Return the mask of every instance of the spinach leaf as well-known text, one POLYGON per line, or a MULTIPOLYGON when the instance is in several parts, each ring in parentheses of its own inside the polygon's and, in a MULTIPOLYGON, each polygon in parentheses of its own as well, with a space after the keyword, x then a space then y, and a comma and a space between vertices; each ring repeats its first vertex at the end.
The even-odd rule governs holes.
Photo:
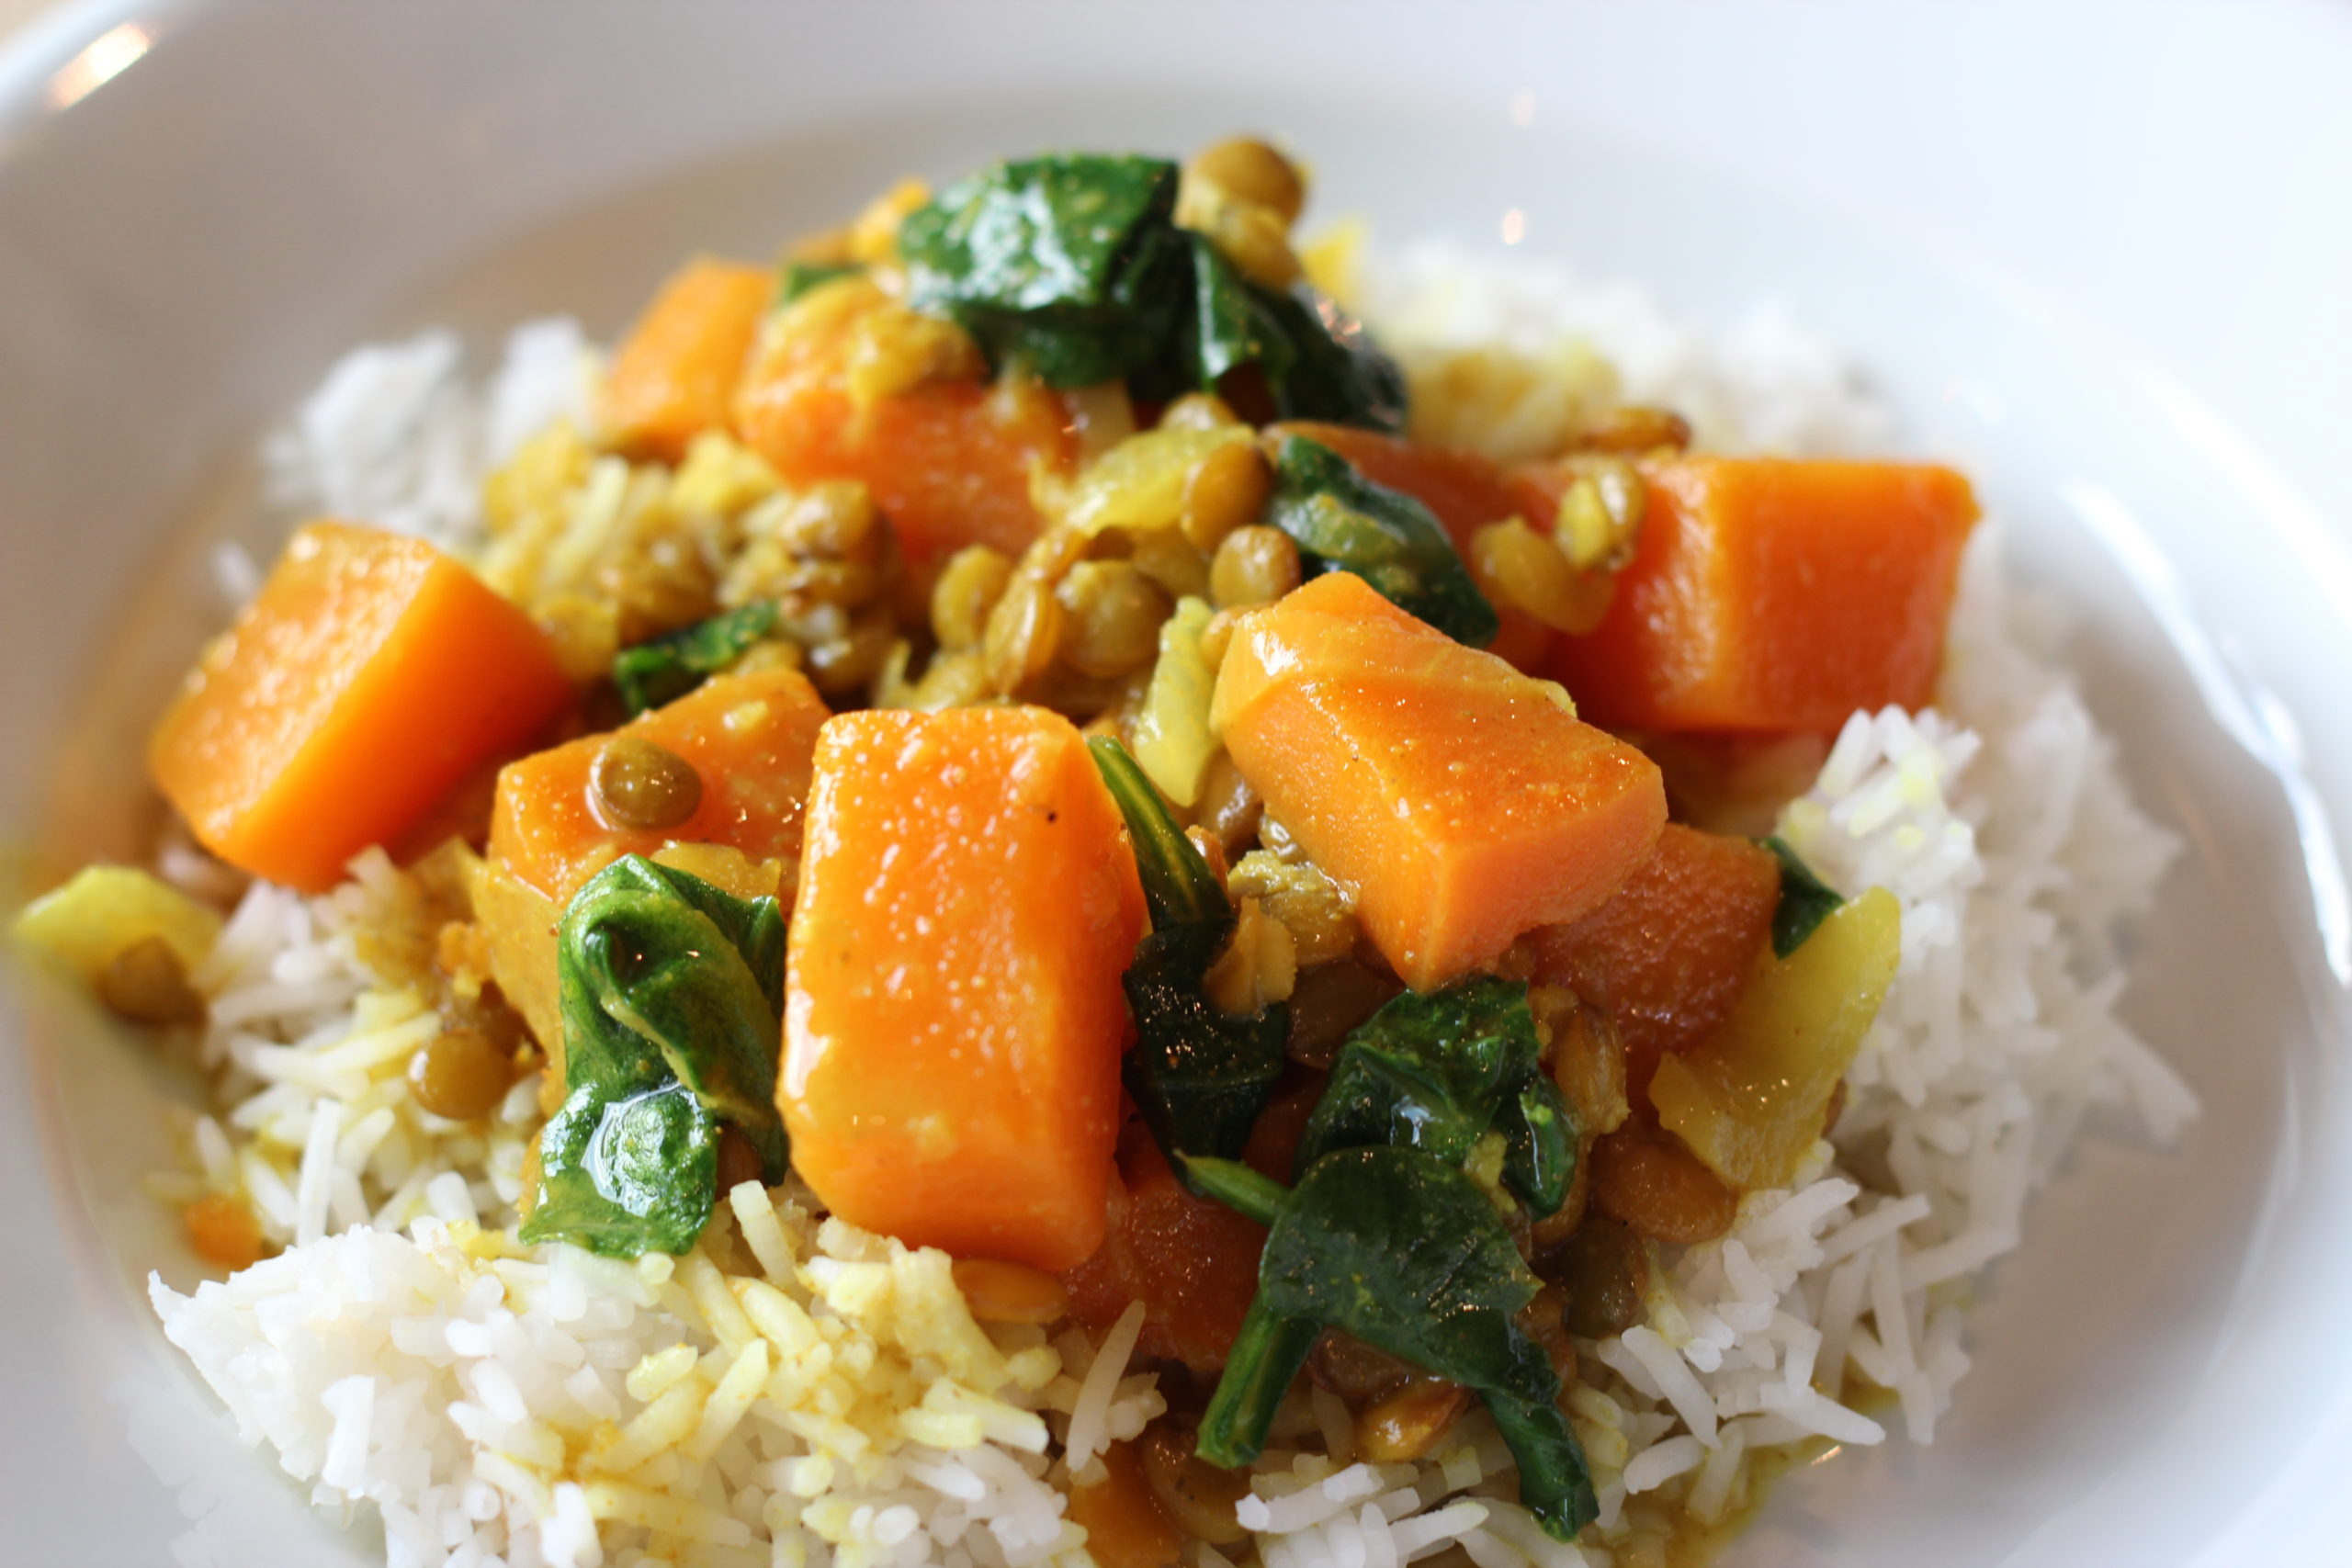
POLYGON ((1158 400, 1211 387, 1228 371, 1255 365, 1280 415, 1402 430, 1407 399, 1403 374, 1357 323, 1305 284, 1284 293, 1245 278, 1205 237, 1175 226, 1178 167, 1169 161, 1132 155, 1064 153, 999 164, 956 184, 906 219, 898 236, 914 308, 956 320, 997 365, 1017 361, 1051 387, 1070 388, 1125 378, 1137 396, 1158 400))
POLYGON ((1775 834, 1760 841, 1780 861, 1781 886, 1771 925, 1771 936, 1776 957, 1786 958, 1803 944, 1821 923, 1844 902, 1840 895, 1821 881, 1785 841, 1775 834))
POLYGON ((1521 1498, 1553 1536, 1567 1540, 1597 1514, 1597 1502, 1579 1447, 1558 1407, 1560 1385, 1545 1353, 1515 1320, 1539 1290, 1495 1208, 1460 1168, 1419 1148, 1376 1146, 1337 1150, 1316 1161, 1275 1211, 1261 1262, 1259 1288, 1200 1426, 1199 1453, 1210 1462, 1230 1468, 1248 1464, 1261 1451, 1276 1407, 1324 1326, 1333 1327, 1478 1392, 1495 1416, 1520 1465, 1521 1498))
POLYGON ((953 317, 995 361, 1019 360, 1050 387, 1071 388, 1119 379, 1146 370, 1172 335, 1186 257, 1172 222, 1179 172, 1171 162, 1130 155, 1059 154, 1001 163, 949 187, 902 222, 898 244, 909 272, 909 299, 917 309, 953 317))
POLYGON ((1276 448, 1274 486, 1263 520, 1292 537, 1312 576, 1333 570, 1352 571, 1401 608, 1467 645, 1482 648, 1495 637, 1499 624, 1494 609, 1482 595, 1435 516, 1417 500, 1369 480, 1330 447, 1299 435, 1283 435, 1276 448))
POLYGON ((567 905, 558 931, 559 989, 565 1041, 566 1100, 543 1131, 536 1201, 520 1233, 526 1241, 561 1239, 614 1258, 689 1250, 707 1222, 716 1196, 718 1144, 722 1123, 733 1125, 758 1151, 767 1181, 782 1180, 789 1148, 774 1100, 786 928, 775 898, 738 899, 692 875, 630 854, 589 880, 567 905))
POLYGON ((1238 1156, 1283 1065, 1288 1009, 1277 1003, 1249 1016, 1227 1016, 1203 992, 1204 978, 1236 924, 1232 907, 1210 867, 1176 825, 1140 767, 1116 740, 1097 737, 1089 741, 1095 762, 1128 825, 1152 926, 1122 979, 1140 1039, 1123 1061, 1123 1078, 1150 1130, 1182 1180, 1193 1184, 1183 1156, 1238 1156))
POLYGON ((792 261, 785 264, 779 272, 778 303, 789 304, 826 283, 843 277, 861 275, 865 269, 862 264, 792 261))
POLYGON ((623 650, 615 660, 612 676, 631 717, 681 697, 733 661, 773 628, 778 612, 772 603, 756 602, 623 650))
POLYGON ((1402 370, 1374 344, 1363 326, 1306 284, 1282 293, 1247 280, 1204 235, 1192 234, 1195 304, 1186 355, 1193 385, 1206 389, 1229 370, 1257 365, 1278 414, 1284 419, 1322 420, 1401 433, 1405 424, 1408 397, 1402 370))
POLYGON ((1399 994, 1348 1035, 1334 1062, 1328 1085, 1301 1137, 1296 1168, 1302 1173, 1335 1149, 1381 1145, 1419 1147, 1449 1165, 1461 1166, 1488 1130, 1505 1138, 1504 1179, 1540 1218, 1555 1213, 1565 1200, 1576 1164, 1577 1131, 1573 1113, 1539 1063, 1540 1047, 1524 983, 1476 976, 1433 994, 1399 994))

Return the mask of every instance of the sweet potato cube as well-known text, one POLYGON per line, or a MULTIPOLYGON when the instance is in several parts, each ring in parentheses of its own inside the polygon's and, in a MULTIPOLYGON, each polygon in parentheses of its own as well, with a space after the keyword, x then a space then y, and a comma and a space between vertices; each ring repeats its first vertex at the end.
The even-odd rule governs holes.
POLYGON ((1492 964, 1522 931, 1577 919, 1609 897, 1656 841, 1667 811, 1659 770, 1634 749, 1579 721, 1557 687, 1524 675, 1496 656, 1464 647, 1389 604, 1358 577, 1333 571, 1246 618, 1237 629, 1220 674, 1212 716, 1236 764, 1315 863, 1351 893, 1367 932, 1407 984, 1424 990, 1492 964))
POLYGON ((869 710, 833 717, 820 732, 788 960, 785 1057, 778 1092, 799 1171, 837 1215, 913 1244, 1057 1270, 1080 1263, 1102 1245, 1120 1106, 1119 1061, 1131 1030, 1121 978, 1147 926, 1139 881, 1119 815, 1075 727, 1041 708, 992 708, 932 714, 869 710))
POLYGON ((1660 1056, 1697 1046, 1728 1017, 1767 943, 1779 897, 1780 866, 1771 852, 1752 841, 1668 824, 1652 852, 1609 900, 1574 924, 1544 928, 1533 936, 1536 981, 1565 986, 1610 1014, 1626 1053, 1628 1089, 1635 1105, 1646 1105, 1648 1082, 1660 1056))
POLYGON ((1967 479, 1949 468, 1914 464, 1687 457, 1645 465, 1648 501, 1634 557, 1621 575, 1610 613, 1592 634, 1557 638, 1547 667, 1594 724, 1663 730, 1835 731, 1854 711, 1931 702, 1962 548, 1979 512, 1967 479))
POLYGON ((334 885, 353 854, 400 836, 473 770, 529 743, 573 698, 547 637, 522 612, 432 546, 412 537, 338 523, 319 521, 297 532, 257 596, 206 652, 150 739, 150 773, 202 844, 252 874, 315 893, 334 885))
POLYGON ((766 268, 702 256, 688 263, 667 280, 616 354, 602 390, 598 414, 614 443, 639 456, 677 463, 697 434, 727 428, 734 393, 762 321, 777 290, 775 275, 766 268))

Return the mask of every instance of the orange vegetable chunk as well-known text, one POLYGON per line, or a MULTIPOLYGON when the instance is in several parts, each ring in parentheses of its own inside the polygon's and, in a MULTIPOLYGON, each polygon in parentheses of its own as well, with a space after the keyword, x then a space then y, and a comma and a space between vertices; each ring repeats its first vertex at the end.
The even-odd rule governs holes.
POLYGON ((1075 727, 1041 708, 994 708, 931 714, 871 710, 833 717, 819 735, 807 842, 788 950, 785 1060, 778 1093, 798 1170, 837 1215, 910 1243, 1061 1271, 1100 1247, 1120 1107, 1119 1062, 1130 1032, 1121 977, 1147 925, 1139 881, 1119 815, 1075 727))
POLYGON ((594 797, 590 773, 611 734, 586 737, 512 762, 498 773, 486 857, 471 886, 475 917, 488 933, 491 974, 551 1058, 547 1092, 560 1098, 563 1079, 555 929, 564 905, 586 880, 625 854, 639 853, 677 865, 741 897, 789 894, 786 878, 800 852, 803 816, 817 735, 830 712, 806 678, 793 671, 771 670, 745 675, 721 675, 612 732, 652 741, 684 758, 704 781, 700 804, 691 817, 667 829, 628 829, 606 821, 594 797))
POLYGON ((332 887, 358 851, 397 838, 478 766, 528 743, 573 697, 546 637, 522 612, 432 546, 410 537, 334 522, 316 522, 297 532, 257 596, 205 653, 150 739, 149 765, 155 782, 205 846, 243 871, 311 892, 332 887))
POLYGON ((1464 647, 1389 604, 1358 577, 1333 571, 1244 619, 1235 632, 1214 697, 1213 718, 1235 763, 1314 862, 1351 894, 1363 927, 1401 978, 1421 990, 1489 965, 1526 930, 1577 919, 1607 899, 1654 845, 1667 814, 1660 773, 1642 753, 1578 720, 1557 688, 1522 674, 1498 657, 1464 647))
MULTIPOLYGON (((865 482, 910 561, 940 558, 967 545, 982 544, 1018 556, 1042 526, 1029 495, 1032 464, 1067 471, 1076 450, 1061 400, 1040 387, 1013 380, 992 386, 971 374, 930 375, 899 389, 875 390, 876 367, 893 354, 918 355, 924 345, 891 342, 891 332, 907 330, 906 310, 857 279, 813 290, 786 312, 747 371, 734 408, 738 433, 789 485, 851 479, 865 482)), ((946 331, 943 323, 918 323, 917 333, 946 331)))
POLYGON ((1574 924, 1544 928, 1532 937, 1537 982, 1565 986, 1610 1014, 1625 1049, 1628 1090, 1635 1105, 1646 1105, 1648 1080, 1661 1055, 1695 1047, 1728 1017, 1765 947, 1779 898, 1779 863, 1770 852, 1749 840, 1668 824, 1652 852, 1609 900, 1574 924))
POLYGON ((792 862, 798 854, 817 737, 830 712, 808 679, 796 671, 775 669, 740 675, 720 675, 607 734, 589 736, 512 762, 499 775, 488 845, 490 858, 560 904, 599 871, 627 853, 652 855, 668 844, 692 843, 729 845, 753 862, 792 862), (696 771, 704 787, 694 814, 665 829, 624 828, 608 821, 594 799, 590 775, 600 752, 615 735, 645 739, 675 753, 696 771))
POLYGON ((1158 1505, 1135 1442, 1114 1442, 1102 1453, 1102 1479, 1091 1483, 1072 1483, 1069 1492, 1068 1517, 1086 1531, 1085 1550, 1099 1568, 1179 1568, 1184 1537, 1158 1505))
POLYGON ((599 410, 602 423, 615 444, 639 456, 677 463, 696 434, 727 427, 732 399, 763 317, 777 293, 775 275, 766 268, 707 257, 693 259, 667 280, 617 351, 604 384, 599 410))
POLYGON ((1960 559, 1978 509, 1967 479, 1947 468, 1915 464, 1689 457, 1643 465, 1649 492, 1638 544, 1606 618, 1590 635, 1558 638, 1547 667, 1593 723, 1658 730, 1836 730, 1855 710, 1923 706, 1932 699, 1960 559))
MULTIPOLYGON (((1099 1249, 1066 1274, 1073 1316, 1097 1334, 1106 1331, 1135 1301, 1144 1303, 1146 1314, 1135 1352, 1136 1363, 1171 1359, 1205 1372, 1223 1366, 1256 1292, 1266 1228, 1225 1205, 1185 1190, 1141 1122, 1134 1122, 1119 1140, 1117 1171, 1110 1190, 1105 1239, 1099 1249)), ((1287 1159, 1272 1176, 1286 1182, 1290 1174, 1287 1159)))

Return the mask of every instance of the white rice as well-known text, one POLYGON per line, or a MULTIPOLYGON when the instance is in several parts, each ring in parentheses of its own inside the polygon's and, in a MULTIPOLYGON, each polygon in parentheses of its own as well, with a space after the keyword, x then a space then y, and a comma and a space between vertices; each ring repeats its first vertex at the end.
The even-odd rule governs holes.
MULTIPOLYGON (((1058 1490, 1160 1409, 1150 1378, 1127 1375, 1135 1313, 1094 1348, 1075 1330, 1049 1348, 1051 1377, 926 1393, 905 1440, 879 1458, 797 1409, 786 1371, 809 1351, 807 1331, 747 1279, 897 1355, 855 1293, 919 1256, 828 1224, 814 1247, 786 1193, 738 1190, 706 1243, 741 1270, 723 1279, 707 1256, 616 1266, 562 1247, 520 1248, 491 1239, 512 1218, 534 1106, 520 1088, 483 1135, 422 1115, 398 1080, 419 1011, 362 963, 354 936, 413 895, 377 854, 325 898, 252 887, 197 980, 213 1000, 204 1058, 228 1075, 230 1111, 190 1125, 191 1183, 246 1193, 281 1255, 187 1297, 154 1285, 157 1311, 239 1422, 329 1509, 375 1506, 393 1564, 652 1564, 677 1562, 1004 1568, 1090 1562, 1058 1490)), ((2197 1108, 2183 1082, 2114 1017, 2124 979, 2120 929, 2149 899, 2175 846, 2137 810, 2042 626, 2005 597, 1990 525, 1970 555, 1937 709, 1855 716, 1781 831, 1837 886, 1885 886, 1903 906, 1903 960, 1836 1129, 1793 1190, 1748 1194, 1728 1236, 1664 1257, 1640 1327, 1579 1348, 1584 1379, 1568 1402, 1602 1497, 1602 1522, 1579 1548, 1551 1541, 1516 1502, 1507 1447, 1476 1412, 1418 1465, 1350 1464, 1344 1419, 1306 1399, 1287 1414, 1242 1506, 1262 1568, 1395 1568, 1457 1545, 1479 1568, 1599 1565, 1669 1529, 1669 1506, 1719 1520, 1749 1501, 1753 1456, 1783 1444, 1929 1441, 1968 1364, 1961 1309, 1993 1261, 2020 1243, 2024 1206, 2095 1109, 2110 1106, 2168 1138, 2197 1108)), ((1684 412, 1707 446, 1811 454, 1883 451, 1894 426, 1834 356, 1769 310, 1712 338, 1632 289, 1424 249, 1371 280, 1367 311, 1407 356, 1491 342, 1546 353, 1573 339, 1614 363, 1622 396, 1684 412)), ((462 550, 478 540, 481 477, 548 419, 584 417, 593 355, 574 325, 550 321, 518 331, 485 388, 469 385, 446 333, 360 351, 345 360, 267 453, 274 502, 410 530, 462 550)), ((912 1376, 955 1385, 934 1357, 905 1353, 912 1376)), ((185 853, 166 868, 191 885, 218 873, 185 853)), ((1232 1568, 1236 1558, 1194 1542, 1191 1568, 1232 1568)))

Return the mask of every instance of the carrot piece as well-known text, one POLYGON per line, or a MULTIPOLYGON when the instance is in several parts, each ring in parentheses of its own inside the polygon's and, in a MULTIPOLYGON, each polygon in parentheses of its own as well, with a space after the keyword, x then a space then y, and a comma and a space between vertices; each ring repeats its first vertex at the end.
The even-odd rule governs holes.
POLYGON ((1118 814, 1075 727, 1041 708, 998 708, 922 714, 869 710, 831 718, 818 738, 807 843, 788 950, 785 1060, 778 1093, 799 1171, 837 1215, 909 1242, 1057 1271, 1080 1262, 1100 1246, 1119 1111, 1119 1059, 1130 1032, 1121 977, 1146 927, 1140 884, 1118 814))
POLYGON ((697 434, 727 426, 731 401, 759 326, 776 293, 775 276, 766 268, 701 256, 688 263, 666 280, 616 355, 603 387, 599 405, 600 422, 615 443, 633 454, 675 464, 697 434))
MULTIPOLYGON (((1931 701, 1962 551, 1979 510, 1966 479, 1946 468, 1910 464, 1687 457, 1644 465, 1649 493, 1638 545, 1606 617, 1591 635, 1558 638, 1547 667, 1596 724, 1657 729, 1834 731, 1854 712, 1895 705, 1915 708, 1931 701)), ((1548 470, 1530 469, 1522 477, 1540 489, 1548 470)))
POLYGON ((1102 1452, 1103 1478, 1092 1483, 1073 1483, 1069 1491, 1068 1518, 1086 1530, 1085 1552, 1102 1568, 1173 1568, 1180 1563, 1183 1537, 1158 1504, 1134 1442, 1114 1442, 1102 1452))
POLYGON ((1652 848, 1666 817, 1659 771, 1636 750, 1578 721, 1557 688, 1521 674, 1499 658, 1463 647, 1390 604, 1356 576, 1330 572, 1241 621, 1225 658, 1212 712, 1235 764, 1318 866, 1352 894, 1363 926, 1402 979, 1422 990, 1492 964, 1518 935, 1536 926, 1575 920, 1602 903, 1652 848))
MULTIPOLYGON (((1205 1372, 1222 1367, 1255 1294, 1266 1228, 1221 1204, 1184 1190, 1143 1124, 1132 1122, 1119 1141, 1117 1172, 1110 1189, 1105 1238, 1100 1249, 1065 1274, 1073 1317, 1097 1334, 1108 1329, 1134 1301, 1143 1303, 1147 1311, 1134 1357, 1136 1363, 1171 1359, 1205 1372)), ((1286 1158, 1272 1175, 1286 1182, 1291 1175, 1286 1158)))
MULTIPOLYGON (((1481 527, 1516 516, 1547 524, 1558 500, 1552 496, 1540 514, 1530 517, 1528 492, 1513 487, 1503 468, 1479 454, 1424 445, 1366 429, 1299 421, 1274 427, 1278 431, 1299 434, 1332 448, 1374 482, 1412 496, 1430 508, 1464 559, 1471 559, 1473 537, 1481 527)), ((1539 671, 1555 636, 1548 626, 1506 604, 1495 604, 1501 626, 1487 649, 1523 670, 1539 671)))
POLYGON ((908 321, 906 310, 860 280, 846 280, 805 295, 782 320, 747 371, 734 407, 738 433, 789 485, 843 479, 864 481, 911 562, 940 558, 967 545, 982 544, 1018 556, 1042 526, 1029 495, 1032 465, 1067 471, 1076 448, 1061 400, 1038 386, 1012 379, 992 387, 971 375, 930 376, 900 389, 874 392, 875 365, 892 352, 917 356, 920 346, 876 350, 895 332, 927 333, 942 324, 908 321))
POLYGON ((547 638, 522 612, 432 547, 413 538, 325 521, 298 531, 255 599, 207 650, 149 741, 150 773, 200 841, 220 857, 251 874, 311 892, 333 886, 354 853, 399 836, 478 765, 528 742, 573 696, 547 638))
POLYGON ((1634 869, 1613 897, 1577 923, 1544 928, 1532 937, 1535 980, 1566 987, 1611 1015, 1625 1050, 1628 1095, 1636 1106, 1646 1106, 1649 1078, 1662 1055, 1688 1050, 1701 1043, 1728 1017, 1765 947, 1779 897, 1779 865, 1771 852, 1748 840, 1668 824, 1649 856, 1634 869))
POLYGON ((647 739, 679 755, 701 775, 704 794, 695 814, 667 829, 624 829, 608 824, 592 798, 591 771, 611 735, 590 736, 512 762, 499 773, 485 859, 472 879, 475 917, 488 934, 491 974, 552 1058, 548 1085, 560 1096, 562 1081, 554 929, 565 903, 591 877, 626 853, 643 854, 674 863, 742 897, 785 893, 781 882, 800 852, 803 814, 816 739, 829 711, 807 679, 794 671, 772 670, 715 677, 690 693, 621 727, 615 734, 647 739), (707 846, 735 852, 732 857, 691 853, 707 846))

